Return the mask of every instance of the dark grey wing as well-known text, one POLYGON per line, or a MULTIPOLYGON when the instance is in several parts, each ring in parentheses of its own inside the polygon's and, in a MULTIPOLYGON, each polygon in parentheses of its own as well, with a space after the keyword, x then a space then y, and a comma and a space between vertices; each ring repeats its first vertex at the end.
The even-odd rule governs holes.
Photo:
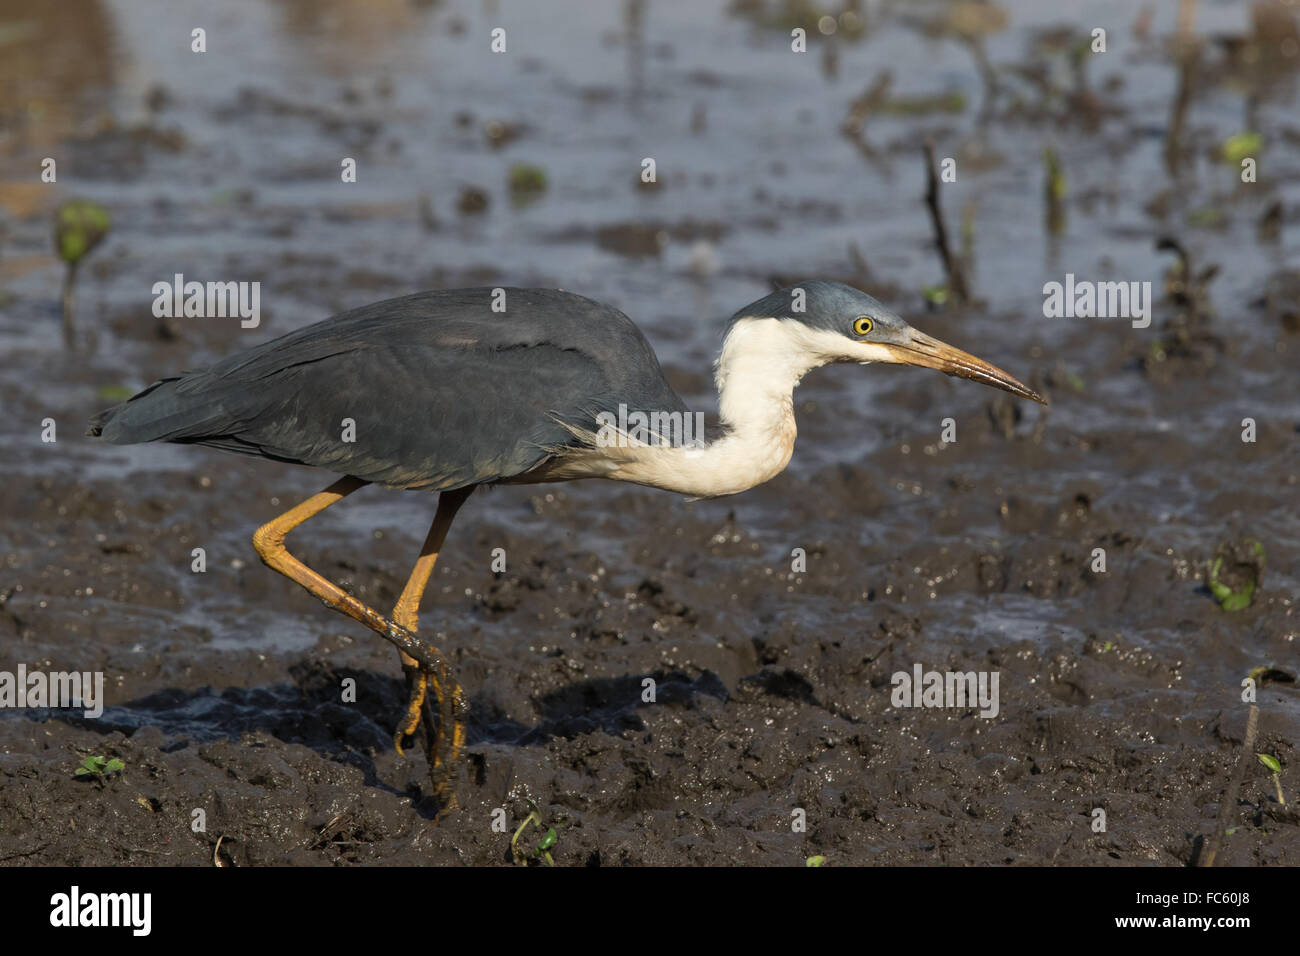
POLYGON ((446 489, 507 479, 529 471, 577 440, 567 425, 590 429, 601 411, 686 411, 665 380, 652 350, 627 316, 579 297, 549 290, 510 290, 505 314, 491 311, 491 289, 428 293, 376 304, 311 326, 198 371, 161 382, 92 421, 92 432, 118 443, 159 440, 192 443, 313 466, 397 487, 446 489))
POLYGON ((526 350, 442 349, 413 344, 401 350, 380 346, 359 346, 329 358, 284 369, 274 376, 269 387, 276 397, 247 423, 222 436, 197 438, 198 443, 304 464, 393 486, 446 489, 512 477, 532 469, 574 438, 560 422, 581 420, 583 403, 594 393, 608 389, 598 367, 580 353, 539 345, 526 350))

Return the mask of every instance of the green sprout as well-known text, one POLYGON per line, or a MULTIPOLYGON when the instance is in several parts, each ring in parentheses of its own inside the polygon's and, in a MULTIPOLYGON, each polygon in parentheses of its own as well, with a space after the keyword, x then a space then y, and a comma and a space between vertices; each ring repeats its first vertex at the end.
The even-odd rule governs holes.
POLYGON ((557 833, 554 827, 549 827, 546 834, 536 848, 535 855, 545 854, 549 864, 553 866, 553 861, 550 859, 548 851, 555 846, 558 838, 557 833))
POLYGON ((899 97, 888 100, 883 106, 883 113, 894 116, 913 116, 938 112, 954 114, 959 114, 965 111, 967 105, 965 97, 960 91, 936 95, 915 97, 899 97))
POLYGON ((132 397, 136 392, 136 390, 122 385, 105 385, 97 389, 97 396, 101 401, 117 403, 123 402, 132 397))
POLYGON ((1268 754, 1256 753, 1257 758, 1272 774, 1273 780, 1276 790, 1278 803, 1284 807, 1286 804, 1280 781, 1281 765, 1277 758, 1268 754))
POLYGON ((108 758, 101 756, 87 756, 73 774, 77 777, 85 777, 95 780, 102 786, 108 777, 122 772, 126 764, 119 758, 108 758))
POLYGON ((75 265, 99 244, 107 234, 110 224, 109 216, 102 206, 87 200, 70 200, 59 207, 56 214, 55 235, 57 250, 61 258, 70 265, 75 265))
POLYGON ((516 163, 510 167, 508 175, 508 186, 513 199, 518 203, 535 199, 548 188, 548 178, 544 169, 538 166, 520 163, 516 163))
POLYGON ((1255 155, 1259 152, 1262 146, 1262 137, 1257 132, 1242 132, 1229 137, 1221 144, 1220 153, 1224 161, 1235 166, 1240 166, 1242 161, 1255 155))
POLYGON ((1222 548, 1212 564, 1207 583, 1212 594, 1225 611, 1235 611, 1250 607, 1264 564, 1264 550, 1261 544, 1253 539, 1247 539, 1245 546, 1255 560, 1242 561, 1225 554, 1222 548))
POLYGON ((927 302, 934 306, 942 306, 946 304, 949 298, 950 292, 948 286, 946 285, 932 285, 923 287, 921 291, 927 302))
POLYGON ((1226 216, 1222 210, 1212 207, 1201 207, 1190 211, 1187 215, 1187 222, 1189 226, 1196 228, 1215 228, 1225 224, 1226 216))
POLYGON ((1261 665, 1251 669, 1248 675, 1256 684, 1262 686, 1266 683, 1295 683, 1296 679, 1295 675, 1285 670, 1265 665, 1261 665))
POLYGON ((74 288, 77 268, 82 259, 101 243, 109 231, 110 219, 105 209, 96 203, 86 200, 71 200, 62 204, 56 211, 54 233, 56 251, 66 264, 65 279, 63 289, 63 332, 65 344, 71 350, 75 345, 74 288))
MULTIPOLYGON (((524 849, 518 845, 519 838, 530 823, 541 829, 544 822, 541 814, 534 802, 528 799, 530 812, 516 830, 511 838, 511 855, 516 864, 527 865, 528 857, 524 849)), ((558 840, 558 836, 554 826, 549 826, 534 848, 532 856, 544 860, 548 866, 555 866, 554 861, 549 851, 554 848, 558 840)))
POLYGON ((821 867, 825 862, 825 857, 821 855, 816 855, 808 858, 806 861, 806 867, 821 867))

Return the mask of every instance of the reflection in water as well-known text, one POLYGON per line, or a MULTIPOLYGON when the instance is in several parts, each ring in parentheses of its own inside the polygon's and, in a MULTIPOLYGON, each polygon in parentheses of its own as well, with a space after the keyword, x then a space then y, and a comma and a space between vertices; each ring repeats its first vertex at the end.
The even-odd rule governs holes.
POLYGON ((627 48, 627 65, 629 89, 629 98, 633 109, 639 109, 643 97, 645 77, 645 0, 624 0, 624 18, 625 40, 627 48))
POLYGON ((306 69, 333 77, 353 77, 380 69, 392 58, 393 48, 411 36, 427 14, 437 9, 437 2, 418 4, 402 0, 271 0, 279 11, 282 27, 279 32, 287 55, 303 59, 306 69))
POLYGON ((102 107, 115 78, 113 29, 102 0, 60 0, 56 2, 33 2, 29 0, 0 0, 0 89, 7 91, 0 103, 0 123, 7 134, 8 149, 54 145, 78 128, 83 115, 102 107))
MULTIPOLYGON (((56 5, 0 0, 0 78, 18 94, 2 104, 9 154, 22 150, 21 135, 82 150, 79 173, 129 207, 110 246, 129 251, 133 271, 171 275, 177 256, 259 270, 296 323, 329 307, 492 272, 504 281, 559 284, 645 308, 653 297, 643 292, 694 276, 707 278, 716 303, 749 300, 770 274, 868 276, 923 309, 935 269, 915 144, 927 134, 960 168, 948 214, 962 214, 961 260, 980 251, 979 289, 1009 310, 1032 308, 1037 276, 1026 278, 1026 260, 1125 258, 1150 266, 1150 236, 1111 236, 1108 218, 1084 206, 1099 197, 1145 216, 1105 163, 1125 161, 1129 182, 1145 182, 1205 154, 1204 128, 1223 136, 1281 121, 1267 106, 1293 96, 1295 17, 1282 5, 1252 6, 1243 27, 1209 4, 1180 34, 1201 52, 1190 68, 1170 58, 1180 26, 1171 8, 1111 26, 1113 46, 1131 40, 1123 56, 1087 57, 1077 27, 1033 0, 879 3, 833 0, 701 0, 698 6, 630 0, 605 5, 559 0, 545 10, 524 0, 241 0, 237 15, 209 20, 211 53, 199 58, 157 36, 184 36, 201 5, 180 0, 71 0, 56 5), (510 171, 522 165, 545 171, 549 188, 530 205, 509 202, 510 171), (1071 195, 1043 203, 1044 146, 1050 145, 1071 177, 1071 195), (355 188, 339 189, 338 158, 356 156, 362 171, 355 188), (647 155, 663 162, 655 190, 639 186, 637 163, 647 155), (486 31, 499 24, 509 29, 510 54, 488 55, 486 31), (166 88, 141 128, 132 124, 153 82, 166 88), (807 54, 792 53, 790 29, 807 32, 807 54), (115 135, 97 135, 101 116, 114 118, 115 135), (156 242, 154 235, 191 236, 188 244, 156 242), (350 281, 326 282, 320 272, 336 268, 350 281), (979 196, 979 223, 964 213, 979 196), (1153 130, 1168 137, 1166 157, 1153 130)), ((1250 218, 1284 251, 1291 197, 1275 195, 1250 218)), ((1178 212, 1186 190, 1150 207, 1155 218, 1178 212)), ((111 292, 125 312, 140 305, 124 287, 111 292)), ((49 248, 44 223, 33 247, 49 248)))

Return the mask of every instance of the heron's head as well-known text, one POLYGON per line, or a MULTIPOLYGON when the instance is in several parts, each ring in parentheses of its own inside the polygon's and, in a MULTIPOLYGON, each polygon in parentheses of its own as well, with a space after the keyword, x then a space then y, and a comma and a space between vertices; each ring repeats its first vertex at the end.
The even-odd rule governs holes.
POLYGON ((754 334, 771 348, 784 349, 806 369, 834 363, 851 362, 863 363, 886 362, 936 369, 950 375, 971 379, 1044 404, 1042 397, 1006 372, 972 355, 915 330, 875 298, 850 286, 830 281, 812 280, 769 294, 733 315, 729 337, 739 344, 754 334))

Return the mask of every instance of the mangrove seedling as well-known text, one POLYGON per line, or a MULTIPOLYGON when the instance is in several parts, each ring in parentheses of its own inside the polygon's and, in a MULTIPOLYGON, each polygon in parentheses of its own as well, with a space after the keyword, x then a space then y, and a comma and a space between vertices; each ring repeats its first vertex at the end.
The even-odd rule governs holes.
POLYGON ((1211 566, 1207 580, 1210 591, 1225 611, 1236 611, 1250 606, 1265 564, 1265 553, 1262 545, 1255 539, 1247 539, 1243 542, 1221 546, 1211 566))
POLYGON ((946 284, 924 286, 921 291, 923 296, 930 305, 940 308, 944 307, 948 303, 950 296, 950 290, 946 284))
POLYGON ((1257 685, 1262 686, 1267 683, 1295 683, 1297 678, 1295 674, 1285 670, 1265 665, 1261 665, 1252 669, 1248 675, 1257 685))
POLYGON ((1220 156, 1228 164, 1235 167, 1240 167, 1244 159, 1258 156, 1263 146, 1262 138, 1259 133, 1249 131, 1236 134, 1227 138, 1220 146, 1220 156))
POLYGON ((66 267, 62 298, 63 316, 63 335, 66 348, 75 348, 74 288, 78 265, 107 235, 110 224, 109 216, 102 206, 87 200, 71 200, 62 204, 56 211, 54 235, 56 250, 66 267))
POLYGON ((538 166, 521 163, 516 163, 509 168, 508 185, 511 192, 515 194, 536 194, 546 190, 548 183, 548 178, 544 169, 538 166))
MULTIPOLYGON (((519 846, 519 838, 530 823, 536 827, 541 828, 544 822, 540 812, 532 800, 527 800, 530 812, 513 834, 511 841, 511 856, 516 864, 527 865, 528 856, 523 847, 519 846)), ((558 841, 556 829, 552 826, 547 828, 533 850, 532 856, 544 860, 548 866, 555 866, 550 851, 558 841)))
POLYGON ((1286 803, 1280 781, 1281 766, 1279 761, 1273 756, 1268 754, 1256 753, 1257 759, 1272 773, 1272 777, 1276 790, 1277 798, 1279 805, 1285 806, 1286 803))
POLYGON ((91 755, 84 758, 81 766, 76 769, 74 776, 88 778, 94 780, 102 787, 107 779, 122 772, 125 766, 124 762, 118 758, 109 758, 91 755))

